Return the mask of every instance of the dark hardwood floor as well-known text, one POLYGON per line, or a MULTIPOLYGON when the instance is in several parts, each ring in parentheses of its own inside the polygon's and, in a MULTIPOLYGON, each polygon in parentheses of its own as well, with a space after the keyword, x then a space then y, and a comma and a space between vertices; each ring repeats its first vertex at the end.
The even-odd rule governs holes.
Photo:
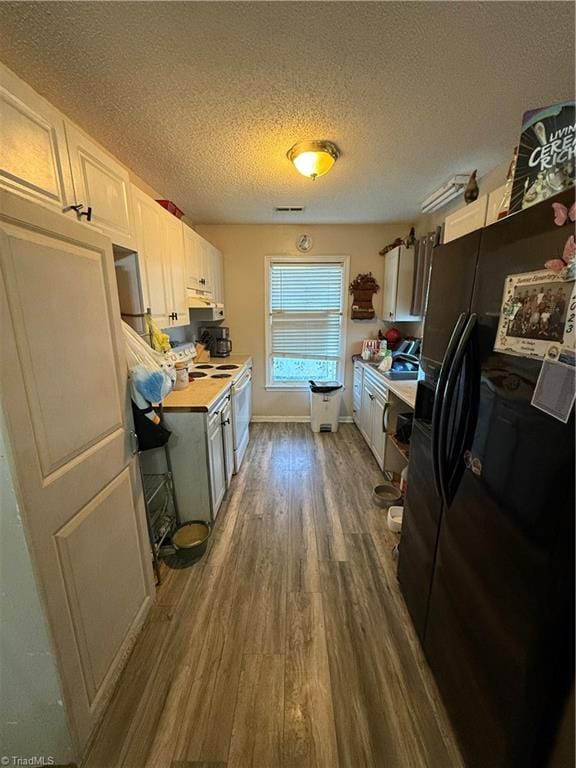
POLYGON ((251 442, 246 460, 219 515, 207 555, 190 569, 165 569, 157 601, 123 673, 85 764, 85 768, 461 768, 462 764, 446 718, 399 593, 391 551, 397 539, 386 527, 385 512, 371 503, 372 488, 383 478, 355 425, 343 424, 337 434, 314 435, 306 424, 252 424, 251 442))

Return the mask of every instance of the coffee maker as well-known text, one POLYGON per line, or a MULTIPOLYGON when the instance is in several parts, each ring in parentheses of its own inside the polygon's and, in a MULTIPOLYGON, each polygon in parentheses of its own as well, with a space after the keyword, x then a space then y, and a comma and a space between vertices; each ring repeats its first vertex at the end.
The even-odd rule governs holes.
POLYGON ((204 326, 199 329, 200 337, 200 341, 207 347, 212 357, 225 357, 229 356, 232 350, 232 344, 229 333, 229 327, 221 326, 204 326))

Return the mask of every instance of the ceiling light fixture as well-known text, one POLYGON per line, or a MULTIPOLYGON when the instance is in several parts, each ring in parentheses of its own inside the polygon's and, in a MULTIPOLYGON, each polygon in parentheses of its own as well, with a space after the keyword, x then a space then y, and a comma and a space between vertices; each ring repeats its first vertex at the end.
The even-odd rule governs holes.
POLYGON ((336 145, 328 141, 304 141, 296 143, 288 152, 287 156, 301 174, 314 180, 319 176, 326 174, 332 167, 340 155, 340 151, 336 145))
POLYGON ((437 210, 445 205, 462 192, 469 180, 469 175, 465 174, 457 174, 448 181, 432 194, 428 196, 421 206, 422 213, 429 213, 437 210))

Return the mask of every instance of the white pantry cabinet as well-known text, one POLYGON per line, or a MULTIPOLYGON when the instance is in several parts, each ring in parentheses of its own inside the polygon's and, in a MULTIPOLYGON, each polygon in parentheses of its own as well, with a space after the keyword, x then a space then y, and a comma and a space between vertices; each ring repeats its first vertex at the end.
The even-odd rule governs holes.
POLYGON ((76 201, 83 206, 82 212, 91 208, 91 223, 110 238, 114 243, 131 249, 135 244, 132 223, 129 174, 125 168, 115 161, 73 125, 67 121, 66 133, 76 201))
POLYGON ((413 315, 411 309, 413 296, 415 259, 414 258, 414 249, 401 245, 385 254, 384 273, 384 280, 382 300, 382 319, 386 322, 416 321, 422 319, 417 315, 413 315))
POLYGON ((66 142, 63 116, 47 102, 8 69, 0 64, 0 187, 50 207, 60 212, 75 201, 66 142))
POLYGON ((44 602, 62 685, 63 698, 78 762, 108 702, 153 600, 154 586, 140 481, 131 439, 132 416, 128 408, 125 356, 110 240, 93 229, 16 195, 0 190, 0 322, 3 337, 0 346, 0 395, 13 462, 20 513, 44 602))

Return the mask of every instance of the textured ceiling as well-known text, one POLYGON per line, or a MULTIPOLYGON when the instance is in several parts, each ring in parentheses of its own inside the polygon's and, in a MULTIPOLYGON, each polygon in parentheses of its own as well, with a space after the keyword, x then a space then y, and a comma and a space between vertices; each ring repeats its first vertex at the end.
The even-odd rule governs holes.
POLYGON ((574 96, 574 4, 566 2, 140 2, 0 2, 0 58, 157 190, 173 199, 195 223, 328 222, 380 222, 416 218, 421 201, 452 174, 478 168, 480 175, 509 157, 518 136, 523 110, 574 96), (299 175, 284 154, 296 140, 327 138, 338 144, 343 155, 329 175, 313 182, 299 175), (274 205, 304 204, 304 215, 274 214, 274 205))

